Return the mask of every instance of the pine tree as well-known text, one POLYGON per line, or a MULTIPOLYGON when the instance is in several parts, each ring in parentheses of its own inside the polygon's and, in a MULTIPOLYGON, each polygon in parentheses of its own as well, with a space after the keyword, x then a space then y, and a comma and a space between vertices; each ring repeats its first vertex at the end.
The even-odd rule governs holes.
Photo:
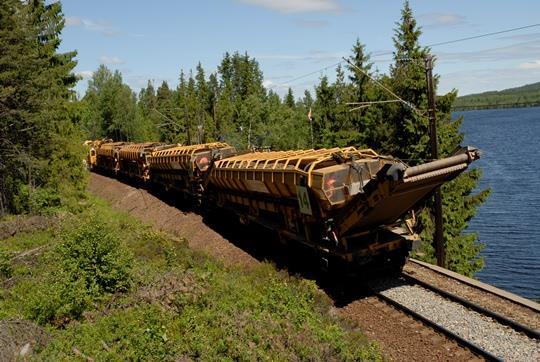
MULTIPOLYGON (((425 77, 424 60, 429 51, 419 46, 419 38, 421 34, 421 30, 417 25, 408 2, 406 0, 401 15, 401 21, 396 29, 393 39, 395 48, 394 55, 394 63, 390 70, 392 86, 394 92, 421 111, 428 108, 427 103, 426 82, 425 77)), ((400 104, 392 108, 395 113, 390 118, 394 120, 395 138, 394 144, 398 146, 393 152, 394 156, 405 158, 412 165, 420 163, 430 158, 429 139, 429 122, 426 116, 409 107, 400 104)))
MULTIPOLYGON (((405 159, 411 164, 423 163, 430 158, 428 118, 420 112, 427 110, 427 93, 425 83, 424 59, 429 53, 429 49, 423 48, 418 44, 421 30, 417 25, 408 2, 405 1, 400 22, 395 30, 394 44, 396 49, 394 53, 394 63, 391 69, 391 84, 395 93, 412 104, 417 110, 401 105, 390 108, 390 124, 396 131, 394 142, 396 146, 395 155, 405 159)), ((477 207, 483 203, 488 196, 489 190, 485 190, 475 194, 471 194, 477 186, 481 174, 477 169, 465 173, 442 187, 443 208, 444 242, 447 252, 448 268, 469 276, 483 267, 483 260, 478 256, 482 246, 476 242, 477 235, 464 233, 468 222, 475 214, 477 207)), ((456 96, 456 91, 436 98, 437 114, 438 138, 440 157, 448 156, 460 143, 464 138, 459 129, 462 119, 453 120, 451 114, 451 106, 456 96)), ((431 204, 419 215, 422 238, 429 242, 433 235, 433 218, 429 211, 431 204)), ((427 260, 433 262, 434 258, 433 249, 429 243, 423 243, 423 251, 427 260)), ((435 77, 434 82, 436 87, 439 77, 435 77)))
POLYGON ((161 132, 160 130, 162 122, 161 116, 156 112, 157 100, 156 92, 153 85, 153 82, 149 80, 146 88, 142 88, 139 94, 137 105, 137 116, 140 121, 138 122, 142 128, 141 133, 144 134, 144 140, 161 140, 161 132))
POLYGON ((174 102, 175 94, 170 88, 167 82, 164 80, 156 92, 156 105, 154 113, 159 116, 159 120, 160 140, 164 142, 171 143, 177 141, 179 132, 181 132, 181 127, 178 120, 174 102))
POLYGON ((358 38, 352 48, 352 55, 350 59, 352 65, 347 66, 350 74, 349 77, 353 90, 352 94, 352 98, 356 102, 363 102, 371 100, 370 93, 370 80, 366 74, 370 74, 373 64, 370 60, 370 55, 365 53, 365 45, 361 43, 358 38))
POLYGON ((246 53, 242 55, 238 53, 230 54, 226 53, 221 63, 218 67, 218 71, 220 78, 220 96, 217 103, 216 116, 222 130, 223 140, 242 149, 251 146, 261 146, 264 137, 265 121, 264 105, 266 98, 266 93, 262 83, 263 75, 256 60, 252 58, 246 53))
POLYGON ((349 72, 349 92, 347 101, 351 103, 350 110, 350 121, 355 132, 355 136, 353 141, 356 146, 369 147, 377 150, 381 152, 390 152, 388 143, 392 138, 392 130, 384 120, 382 106, 375 104, 370 106, 355 104, 356 103, 386 100, 387 98, 380 88, 374 84, 370 77, 375 78, 379 78, 372 70, 373 64, 370 59, 370 55, 366 53, 364 44, 358 39, 357 39, 351 50, 350 64, 346 65, 349 72))
POLYGON ((197 72, 195 78, 196 83, 197 113, 196 117, 197 117, 198 130, 200 135, 201 142, 207 142, 208 138, 212 139, 216 131, 213 116, 213 109, 212 96, 209 89, 210 84, 206 81, 205 72, 200 62, 199 62, 196 69, 197 72))

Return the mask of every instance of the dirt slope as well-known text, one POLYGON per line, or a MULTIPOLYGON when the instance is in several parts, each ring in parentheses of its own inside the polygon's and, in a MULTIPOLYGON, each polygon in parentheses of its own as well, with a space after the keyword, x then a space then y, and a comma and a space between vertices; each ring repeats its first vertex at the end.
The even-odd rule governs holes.
POLYGON ((247 266, 256 264, 257 260, 247 253, 227 240, 221 235, 208 227, 203 221, 201 216, 190 212, 184 212, 175 207, 169 205, 143 189, 138 189, 102 175, 92 173, 88 189, 93 194, 110 202, 113 208, 127 212, 145 222, 152 224, 158 229, 186 238, 193 249, 202 250, 221 260, 226 264, 242 265, 247 266))

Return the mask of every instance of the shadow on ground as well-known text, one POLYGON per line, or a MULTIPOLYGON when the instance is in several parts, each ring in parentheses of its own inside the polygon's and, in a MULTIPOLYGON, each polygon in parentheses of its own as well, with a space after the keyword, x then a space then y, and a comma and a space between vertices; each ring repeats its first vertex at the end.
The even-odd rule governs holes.
MULTIPOLYGON (((181 196, 177 193, 146 185, 128 178, 115 178, 124 184, 147 192, 169 206, 173 207, 185 214, 193 213, 201 216, 204 225, 218 234, 227 242, 231 243, 260 262, 265 261, 274 264, 276 268, 292 275, 307 279, 314 280, 325 293, 333 299, 335 305, 339 307, 358 299, 373 295, 372 284, 382 277, 388 279, 388 275, 382 275, 376 272, 364 272, 354 277, 322 270, 320 258, 312 250, 307 247, 290 243, 286 245, 280 242, 276 232, 253 223, 247 225, 241 224, 237 216, 229 211, 218 209, 209 211, 199 205, 192 199, 181 196)), ((116 179, 110 175, 102 174, 105 177, 116 179)))

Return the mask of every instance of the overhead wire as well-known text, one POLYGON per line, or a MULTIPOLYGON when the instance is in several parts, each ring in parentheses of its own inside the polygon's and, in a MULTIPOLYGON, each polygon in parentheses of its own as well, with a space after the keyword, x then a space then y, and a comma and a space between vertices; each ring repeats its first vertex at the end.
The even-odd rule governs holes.
MULTIPOLYGON (((529 25, 511 28, 493 32, 451 40, 441 42, 433 43, 426 45, 426 47, 433 47, 461 42, 471 40, 503 34, 535 27, 540 27, 540 23, 536 23, 529 25)), ((311 72, 304 74, 282 83, 270 85, 268 88, 273 89, 280 87, 284 87, 288 86, 292 83, 307 77, 338 66, 345 62, 345 60, 342 60, 334 64, 329 65, 311 72)), ((386 51, 373 54, 370 56, 375 57, 386 55, 393 54, 393 51, 386 51)))
MULTIPOLYGON (((365 71, 356 65, 346 58, 343 58, 343 61, 347 62, 349 65, 362 73, 377 85, 394 97, 394 101, 398 101, 408 107, 416 113, 420 115, 424 114, 418 110, 414 105, 409 102, 408 102, 400 97, 386 86, 370 75, 365 71)), ((369 104, 365 105, 369 106, 369 104)))

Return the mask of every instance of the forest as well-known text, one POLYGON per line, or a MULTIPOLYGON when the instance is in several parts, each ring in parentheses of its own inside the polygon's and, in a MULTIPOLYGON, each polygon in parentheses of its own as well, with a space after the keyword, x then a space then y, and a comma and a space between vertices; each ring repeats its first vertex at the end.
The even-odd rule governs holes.
POLYGON ((518 87, 506 89, 499 91, 492 91, 476 94, 472 94, 458 97, 454 103, 453 109, 457 111, 464 110, 477 110, 482 109, 505 108, 535 107, 540 105, 540 82, 539 82, 518 87))

